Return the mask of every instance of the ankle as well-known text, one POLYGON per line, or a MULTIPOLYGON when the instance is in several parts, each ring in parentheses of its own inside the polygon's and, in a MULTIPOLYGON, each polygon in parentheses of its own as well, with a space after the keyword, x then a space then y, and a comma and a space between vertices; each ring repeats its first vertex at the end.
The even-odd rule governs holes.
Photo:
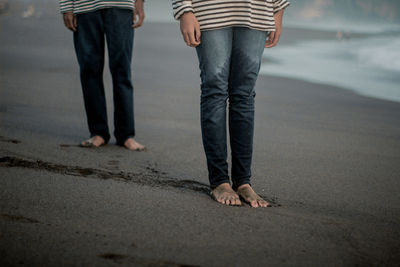
POLYGON ((232 189, 231 185, 229 184, 231 183, 226 182, 224 183, 222 183, 216 186, 212 187, 212 190, 225 190, 232 189))
POLYGON ((251 185, 249 184, 243 184, 239 186, 238 185, 237 190, 249 189, 252 189, 251 185))

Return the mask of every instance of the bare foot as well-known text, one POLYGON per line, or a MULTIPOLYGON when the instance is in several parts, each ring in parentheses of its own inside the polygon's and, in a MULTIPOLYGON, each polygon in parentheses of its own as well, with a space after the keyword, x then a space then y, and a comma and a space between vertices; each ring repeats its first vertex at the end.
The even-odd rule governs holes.
POLYGON ((214 199, 218 202, 222 204, 228 205, 232 205, 237 206, 242 204, 237 193, 233 191, 232 186, 228 183, 223 183, 218 186, 214 189, 212 190, 211 194, 214 199))
POLYGON ((270 207, 271 205, 266 201, 256 194, 255 192, 249 184, 244 184, 240 186, 239 186, 237 190, 237 192, 244 200, 250 204, 250 206, 255 208, 260 207, 270 207))
POLYGON ((137 142, 132 138, 128 138, 124 143, 124 145, 127 149, 135 151, 144 151, 146 150, 145 146, 144 146, 137 142))
POLYGON ((83 147, 99 147, 103 145, 105 145, 105 140, 100 136, 94 136, 84 141, 82 141, 80 145, 83 147))

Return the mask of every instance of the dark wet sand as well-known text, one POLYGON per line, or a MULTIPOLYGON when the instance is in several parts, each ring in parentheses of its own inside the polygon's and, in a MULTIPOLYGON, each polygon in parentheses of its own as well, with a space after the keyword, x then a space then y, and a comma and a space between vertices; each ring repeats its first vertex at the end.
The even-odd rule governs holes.
MULTIPOLYGON (((182 43, 177 25, 149 23, 136 32, 134 70, 137 140, 148 146, 148 153, 131 152, 113 144, 97 149, 84 149, 76 146, 87 133, 77 66, 70 34, 65 30, 57 13, 57 3, 36 6, 35 15, 25 18, 20 16, 27 8, 26 2, 18 1, 0 14, 0 266, 7 266, 228 266, 396 266, 400 260, 400 104, 363 97, 342 89, 295 80, 272 77, 260 77, 257 87, 256 110, 256 129, 253 177, 254 188, 274 204, 272 208, 226 207, 219 205, 208 196, 207 175, 199 127, 199 77, 195 52, 182 43)), ((110 123, 112 118, 110 76, 106 73, 110 123)), ((288 30, 292 36, 282 42, 291 42, 303 36, 298 30, 288 30)), ((329 38, 324 35, 314 34, 316 38, 329 38)))

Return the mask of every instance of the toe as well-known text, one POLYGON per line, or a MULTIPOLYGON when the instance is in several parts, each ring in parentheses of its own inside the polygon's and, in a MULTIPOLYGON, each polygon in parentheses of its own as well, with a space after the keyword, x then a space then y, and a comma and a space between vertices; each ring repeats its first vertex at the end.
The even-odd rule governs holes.
POLYGON ((83 141, 82 140, 81 145, 83 147, 94 147, 94 145, 90 139, 87 140, 83 141))
POLYGON ((239 198, 235 198, 235 203, 234 201, 235 205, 241 205, 242 204, 239 198))
POLYGON ((135 151, 140 151, 138 152, 145 151, 145 147, 143 146, 133 145, 127 146, 128 149, 135 151))
POLYGON ((216 201, 222 204, 225 204, 225 200, 223 198, 219 198, 215 200, 218 200, 216 201))
POLYGON ((250 202, 250 205, 253 207, 257 208, 259 206, 257 200, 254 200, 250 202))
POLYGON ((261 207, 267 207, 269 205, 268 202, 264 201, 266 200, 261 199, 259 200, 258 201, 258 205, 261 207))

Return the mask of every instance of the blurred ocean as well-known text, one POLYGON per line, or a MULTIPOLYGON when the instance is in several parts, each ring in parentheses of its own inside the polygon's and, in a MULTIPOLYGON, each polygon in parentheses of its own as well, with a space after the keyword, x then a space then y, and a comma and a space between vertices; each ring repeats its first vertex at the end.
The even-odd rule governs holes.
MULTIPOLYGON (((284 22, 285 27, 297 28, 300 33, 302 29, 311 29, 332 32, 333 39, 319 39, 318 37, 306 39, 300 37, 298 41, 282 44, 272 49, 266 49, 264 55, 265 59, 261 69, 261 74, 301 79, 313 82, 338 86, 354 91, 362 95, 400 102, 400 0, 291 0, 291 5, 286 11, 284 22)), ((159 22, 173 22, 171 7, 171 1, 163 0, 152 0, 146 2, 147 14, 148 21, 159 22)))
POLYGON ((400 102, 400 1, 395 0, 293 0, 285 15, 284 22, 286 26, 302 29, 310 29, 330 31, 335 38, 322 40, 317 38, 308 40, 300 39, 288 45, 279 45, 272 49, 266 49, 264 54, 265 62, 260 70, 262 74, 288 77, 337 86, 352 90, 362 95, 400 102))
POLYGON ((262 66, 261 71, 262 74, 295 78, 320 83, 338 86, 352 90, 362 95, 400 102, 400 34, 395 35, 371 36, 365 38, 361 38, 346 40, 326 40, 322 41, 316 40, 306 41, 302 41, 286 46, 278 46, 270 50, 265 50, 264 54, 265 62, 262 66))

